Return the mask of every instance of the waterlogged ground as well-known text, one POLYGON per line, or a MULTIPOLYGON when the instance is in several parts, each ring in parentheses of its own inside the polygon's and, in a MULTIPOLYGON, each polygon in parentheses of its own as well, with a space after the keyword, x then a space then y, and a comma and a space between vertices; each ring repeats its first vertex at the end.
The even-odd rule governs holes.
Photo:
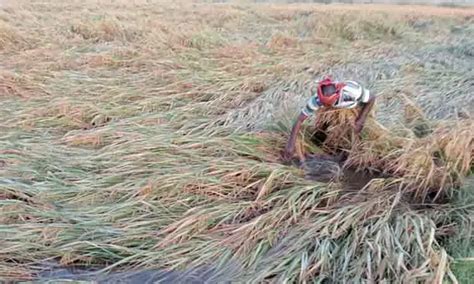
MULTIPOLYGON (((403 188, 405 183, 435 183, 440 175, 442 185, 456 183, 472 166, 472 111, 474 107, 474 11, 470 8, 443 8, 410 6, 283 5, 233 3, 223 4, 155 1, 69 2, 51 1, 1 1, 0 18, 0 279, 10 280, 55 279, 62 278, 109 281, 135 278, 135 283, 159 277, 222 280, 290 282, 313 281, 348 282, 434 282, 452 279, 451 266, 463 282, 468 278, 472 254, 472 183, 466 182, 428 192, 403 188), (338 79, 350 78, 364 83, 377 97, 376 119, 369 122, 359 149, 350 149, 349 161, 357 161, 364 173, 383 171, 376 162, 387 160, 393 176, 378 176, 371 186, 365 186, 372 177, 351 173, 335 162, 308 159, 301 168, 282 164, 279 157, 293 120, 311 93, 312 82, 328 72, 338 79), (83 275, 94 267, 102 268, 101 275, 83 275), (395 161, 402 153, 408 163, 395 161), (318 180, 324 171, 325 181, 318 180), (434 199, 440 191, 443 198, 434 199)), ((307 124, 299 148, 304 153, 322 152, 310 139, 313 121, 307 124)))
POLYGON ((195 284, 204 283, 226 283, 225 278, 218 275, 212 268, 202 268, 183 271, 181 270, 171 271, 161 270, 143 270, 120 272, 107 272, 109 273, 100 272, 100 268, 84 267, 73 267, 61 268, 56 265, 49 265, 45 270, 37 275, 37 280, 44 282, 52 282, 68 280, 69 281, 100 283, 174 283, 191 283, 195 284))

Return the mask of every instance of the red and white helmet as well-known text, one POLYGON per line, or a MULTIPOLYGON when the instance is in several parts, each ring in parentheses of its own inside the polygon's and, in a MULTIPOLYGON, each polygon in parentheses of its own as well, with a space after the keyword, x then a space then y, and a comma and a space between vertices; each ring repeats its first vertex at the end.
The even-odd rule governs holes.
POLYGON ((326 76, 323 80, 318 83, 317 92, 317 93, 320 103, 326 106, 332 106, 338 101, 342 89, 345 85, 344 83, 340 83, 332 80, 332 78, 328 76, 326 76))

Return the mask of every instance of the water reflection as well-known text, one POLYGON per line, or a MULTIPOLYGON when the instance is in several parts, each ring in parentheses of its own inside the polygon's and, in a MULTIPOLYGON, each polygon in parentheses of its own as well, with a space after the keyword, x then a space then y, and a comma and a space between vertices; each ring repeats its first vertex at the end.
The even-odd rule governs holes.
POLYGON ((97 283, 184 283, 190 283, 194 284, 205 283, 227 283, 224 277, 214 269, 209 267, 204 267, 182 271, 152 270, 103 273, 100 268, 70 267, 61 267, 53 265, 45 269, 39 273, 37 277, 39 281, 85 281, 97 283))

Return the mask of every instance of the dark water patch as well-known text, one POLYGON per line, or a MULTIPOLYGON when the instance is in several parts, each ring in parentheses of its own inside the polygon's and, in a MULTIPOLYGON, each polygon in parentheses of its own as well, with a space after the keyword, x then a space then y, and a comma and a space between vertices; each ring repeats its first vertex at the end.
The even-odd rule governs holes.
POLYGON ((351 168, 347 168, 343 166, 344 158, 342 155, 334 156, 324 154, 320 155, 307 156, 305 160, 299 163, 299 166, 305 171, 305 178, 311 180, 319 182, 340 182, 344 191, 358 191, 362 189, 374 179, 377 178, 385 178, 387 177, 379 173, 366 171, 357 171, 351 168))
POLYGON ((61 266, 54 264, 47 264, 43 270, 37 274, 36 281, 91 281, 95 283, 102 283, 106 284, 119 283, 190 283, 194 284, 207 283, 227 283, 225 279, 231 275, 222 276, 222 272, 218 272, 216 268, 203 266, 201 267, 183 270, 176 270, 154 269, 130 271, 122 271, 103 272, 104 267, 68 266, 61 266))
POLYGON ((335 161, 329 159, 325 159, 320 157, 311 157, 300 164, 303 169, 304 169, 305 173, 305 178, 310 180, 322 182, 326 182, 337 181, 341 179, 343 175, 343 170, 339 163, 335 161))
POLYGON ((367 185, 374 179, 379 178, 388 178, 379 173, 370 172, 366 171, 357 171, 353 169, 349 168, 348 169, 344 169, 343 174, 341 181, 345 190, 354 191, 358 191, 362 189, 367 185))

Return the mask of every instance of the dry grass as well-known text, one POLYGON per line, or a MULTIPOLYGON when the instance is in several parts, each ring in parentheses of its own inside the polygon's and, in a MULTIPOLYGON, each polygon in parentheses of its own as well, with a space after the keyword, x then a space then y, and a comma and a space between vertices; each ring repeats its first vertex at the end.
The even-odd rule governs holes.
POLYGON ((93 21, 73 23, 70 29, 71 33, 79 36, 86 40, 91 40, 97 42, 103 41, 107 42, 116 40, 131 41, 137 40, 141 32, 136 31, 131 28, 124 27, 118 19, 114 18, 103 18, 98 20, 93 21))
POLYGON ((1 79, 0 88, 0 96, 10 97, 12 96, 21 98, 25 99, 30 98, 36 96, 43 96, 47 94, 47 92, 40 83, 36 83, 30 78, 26 75, 15 74, 15 73, 8 71, 3 71, 0 75, 0 81, 1 79))
POLYGON ((19 32, 19 31, 9 25, 10 24, 4 23, 0 23, 0 48, 1 50, 10 49, 22 49, 28 47, 29 43, 28 42, 19 32))
POLYGON ((0 44, 1 48, 0 107, 0 279, 31 279, 45 261, 54 261, 64 265, 82 264, 103 266, 105 270, 138 268, 183 269, 213 266, 212 281, 235 280, 246 282, 438 282, 454 278, 449 268, 455 257, 472 257, 472 165, 474 128, 470 107, 474 102, 472 98, 472 9, 363 5, 303 5, 211 4, 182 1, 90 1, 82 3, 19 1, 1 6, 0 44), (295 116, 310 95, 314 81, 326 73, 361 81, 377 95, 377 106, 359 140, 352 136, 355 113, 326 111, 306 128, 299 142, 299 154, 340 150, 349 152, 348 167, 386 173, 358 191, 350 190, 337 181, 329 184, 307 180, 303 169, 281 164, 279 158, 295 116), (326 122, 331 122, 325 144, 318 146, 311 141, 310 133, 326 122), (459 120, 462 107, 466 113, 459 120))

